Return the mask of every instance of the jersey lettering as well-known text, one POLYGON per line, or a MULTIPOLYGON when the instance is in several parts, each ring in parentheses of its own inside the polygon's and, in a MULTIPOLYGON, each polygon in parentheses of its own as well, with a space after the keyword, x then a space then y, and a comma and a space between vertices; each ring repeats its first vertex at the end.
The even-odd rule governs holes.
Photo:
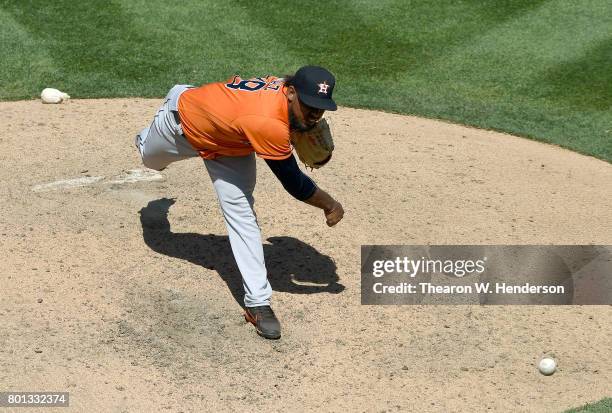
POLYGON ((265 78, 261 77, 246 79, 242 80, 240 76, 235 75, 230 83, 226 83, 225 86, 230 89, 245 91, 251 92, 259 90, 263 88, 265 90, 278 91, 282 83, 278 78, 270 82, 266 82, 265 78))

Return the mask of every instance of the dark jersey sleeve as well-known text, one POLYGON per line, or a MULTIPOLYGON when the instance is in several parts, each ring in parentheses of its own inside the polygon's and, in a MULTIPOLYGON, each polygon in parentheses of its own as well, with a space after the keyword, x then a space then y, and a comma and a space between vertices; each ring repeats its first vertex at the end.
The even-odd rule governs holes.
POLYGON ((303 201, 311 197, 314 193, 317 187, 313 180, 301 171, 293 155, 283 160, 278 160, 264 159, 272 171, 282 184, 285 189, 295 198, 301 201, 303 201))

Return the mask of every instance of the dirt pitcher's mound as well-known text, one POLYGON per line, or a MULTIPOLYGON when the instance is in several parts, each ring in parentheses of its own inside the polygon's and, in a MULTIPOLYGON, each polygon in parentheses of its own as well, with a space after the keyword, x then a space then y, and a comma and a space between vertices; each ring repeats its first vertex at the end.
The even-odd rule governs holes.
POLYGON ((337 148, 331 164, 309 175, 344 204, 347 216, 336 228, 328 229, 322 213, 288 196, 263 162, 259 162, 256 208, 263 236, 274 307, 283 325, 283 338, 275 343, 261 339, 241 317, 241 284, 208 175, 199 159, 182 161, 159 173, 141 167, 133 142, 134 134, 148 124, 161 102, 157 100, 77 100, 61 105, 43 105, 37 101, 0 104, 3 121, 0 187, 4 202, 0 205, 2 249, 0 311, 0 382, 4 391, 69 391, 74 411, 330 410, 365 411, 558 411, 610 395, 612 355, 609 350, 612 310, 609 306, 524 307, 428 306, 367 307, 360 305, 360 244, 612 244, 612 165, 559 148, 498 133, 412 117, 348 109, 329 114, 337 148), (548 378, 537 373, 536 362, 545 352, 557 358, 560 371, 548 378))

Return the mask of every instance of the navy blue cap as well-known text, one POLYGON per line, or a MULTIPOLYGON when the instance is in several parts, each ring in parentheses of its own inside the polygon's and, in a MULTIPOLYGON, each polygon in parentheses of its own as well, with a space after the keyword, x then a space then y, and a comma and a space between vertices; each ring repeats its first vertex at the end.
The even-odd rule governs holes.
POLYGON ((299 100, 306 105, 314 108, 333 111, 337 110, 337 104, 332 100, 332 95, 335 84, 335 77, 327 70, 318 66, 303 66, 295 74, 291 82, 297 91, 299 100))

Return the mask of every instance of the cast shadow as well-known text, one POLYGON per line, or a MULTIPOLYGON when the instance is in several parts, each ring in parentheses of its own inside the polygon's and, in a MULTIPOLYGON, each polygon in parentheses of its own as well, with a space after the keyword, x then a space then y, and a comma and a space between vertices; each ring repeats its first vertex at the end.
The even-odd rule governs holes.
MULTIPOLYGON (((236 301, 242 306, 244 293, 241 275, 234 260, 228 237, 211 234, 205 235, 194 233, 172 233, 168 218, 169 208, 175 203, 174 199, 162 198, 151 202, 139 211, 144 241, 153 250, 161 254, 182 259, 209 269, 215 270, 226 283, 236 301)), ((264 252, 269 281, 274 291, 288 292, 295 294, 310 294, 326 292, 336 294, 341 292, 346 288, 339 281, 335 264, 330 257, 319 253, 316 249, 292 237, 272 237, 267 239, 271 244, 264 244, 264 252)))

